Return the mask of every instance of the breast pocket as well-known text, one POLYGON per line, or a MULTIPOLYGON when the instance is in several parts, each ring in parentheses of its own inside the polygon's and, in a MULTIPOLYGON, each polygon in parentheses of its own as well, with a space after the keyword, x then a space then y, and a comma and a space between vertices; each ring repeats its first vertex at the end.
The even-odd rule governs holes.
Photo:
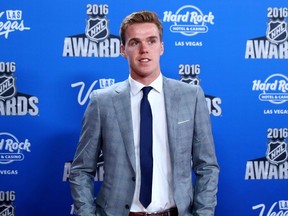
POLYGON ((176 137, 177 135, 177 140, 178 144, 180 144, 185 148, 186 145, 188 145, 187 147, 191 145, 192 145, 193 129, 193 124, 191 119, 182 119, 177 122, 177 127, 176 131, 177 131, 176 137))

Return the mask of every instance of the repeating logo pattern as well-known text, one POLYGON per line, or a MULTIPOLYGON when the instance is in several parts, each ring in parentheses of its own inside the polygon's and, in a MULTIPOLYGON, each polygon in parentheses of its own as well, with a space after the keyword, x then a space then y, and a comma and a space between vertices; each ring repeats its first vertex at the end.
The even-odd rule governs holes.
POLYGON ((195 38, 198 34, 204 35, 208 33, 209 27, 215 25, 214 21, 215 17, 213 13, 210 10, 208 13, 204 13, 200 8, 194 5, 184 5, 178 9, 174 12, 170 10, 163 11, 163 17, 162 19, 164 24, 168 24, 169 29, 171 33, 177 35, 177 34, 185 36, 187 38, 184 40, 177 40, 173 42, 176 47, 184 47, 182 46, 191 47, 202 47, 204 43, 200 40, 195 41, 195 40, 191 41, 191 38, 195 38))
POLYGON ((260 91, 259 98, 260 101, 266 101, 275 104, 282 104, 288 101, 288 77, 287 77, 283 74, 272 74, 263 82, 260 80, 254 80, 253 82, 252 91, 260 91))
MULTIPOLYGON (((139 10, 141 3, 133 10, 133 3, 128 7, 120 2, 114 3, 97 2, 91 3, 77 1, 67 6, 59 2, 58 9, 44 8, 51 4, 35 5, 22 1, 10 7, 10 1, 4 1, 0 13, 0 169, 1 180, 0 201, 0 216, 12 216, 31 213, 23 200, 16 201, 15 190, 23 198, 27 192, 34 192, 34 185, 40 185, 47 176, 41 165, 53 162, 64 165, 63 177, 56 174, 49 177, 57 179, 50 182, 64 181, 67 194, 62 196, 69 196, 68 184, 71 165, 71 161, 65 161, 65 157, 73 154, 74 144, 70 142, 80 124, 67 125, 66 119, 74 121, 87 102, 92 91, 97 88, 105 88, 114 84, 118 74, 123 73, 110 60, 120 57, 120 39, 118 35, 119 23, 128 11, 139 10), (14 182, 28 181, 29 175, 36 176, 39 184, 34 181, 25 187, 16 188, 14 182), (40 94, 43 111, 39 116, 39 98, 26 93, 25 88, 34 89, 40 94), (48 148, 53 153, 57 147, 57 155, 50 155, 46 158, 39 155, 48 148), (81 16, 79 26, 71 24, 71 18, 81 16), (79 112, 70 113, 70 102, 79 108, 79 112), (28 82, 32 77, 38 83, 34 86, 28 82), (32 169, 35 163, 40 170, 32 169), (96 68, 101 74, 94 73, 96 68), (36 161, 30 161, 32 155, 36 161), (38 151, 34 151, 35 143, 38 151)), ((287 20, 288 12, 287 5, 278 3, 266 8, 260 7, 252 9, 258 15, 262 13, 262 20, 252 14, 244 14, 243 7, 233 11, 232 3, 227 4, 229 8, 220 4, 194 4, 177 2, 157 7, 155 0, 155 11, 159 14, 164 26, 165 48, 169 51, 164 54, 175 65, 179 66, 178 73, 180 81, 193 85, 205 84, 201 72, 209 68, 208 78, 217 77, 207 89, 222 85, 217 90, 227 93, 222 96, 205 95, 208 108, 213 120, 218 121, 213 126, 215 133, 215 143, 220 159, 224 156, 221 148, 231 147, 231 137, 235 138, 233 145, 237 150, 237 145, 244 145, 250 154, 259 147, 254 144, 240 142, 243 136, 242 131, 232 130, 239 127, 234 124, 231 130, 233 135, 228 138, 220 135, 224 131, 229 135, 231 119, 239 120, 240 116, 246 115, 254 124, 250 125, 245 119, 236 123, 246 128, 250 136, 258 137, 257 130, 259 124, 282 125, 278 128, 267 128, 267 141, 260 141, 260 156, 245 158, 245 173, 234 169, 231 174, 226 170, 227 166, 223 164, 222 182, 232 174, 245 180, 244 188, 254 187, 255 192, 236 214, 267 216, 288 216, 288 202, 283 185, 288 178, 288 161, 287 130, 284 126, 288 111, 287 103, 288 79, 286 68, 288 56, 288 25, 287 20), (262 109, 264 114, 256 121, 250 109, 254 104, 256 109, 262 109), (255 76, 245 68, 266 69, 271 72, 262 71, 255 76), (269 181, 269 187, 260 192, 257 186, 269 181), (237 94, 242 87, 249 91, 247 96, 237 94), (273 196, 261 196, 273 188, 273 196), (189 59, 201 64, 182 63, 189 59), (250 33, 258 28, 260 30, 255 36, 250 33), (250 113, 241 113, 240 106, 250 113), (238 54, 242 51, 242 58, 237 59, 238 54), (223 109, 227 110, 226 115, 222 116, 223 109), (240 134, 239 142, 234 134, 240 134), (243 46, 243 35, 247 44, 243 46), (245 49, 235 49, 242 45, 245 49), (237 76, 241 76, 241 83, 237 76), (251 25, 256 22, 258 26, 251 25)), ((104 178, 103 155, 101 155, 94 180, 97 187, 104 178)), ((60 215, 68 214, 70 201, 62 198, 61 209, 56 209, 60 215)), ((51 213, 41 205, 42 199, 33 208, 34 214, 43 215, 51 213)), ((219 201, 218 211, 224 215, 228 205, 222 209, 223 203, 219 201)), ((243 163, 243 158, 237 157, 232 163, 243 163)), ((238 197, 229 196, 229 200, 223 201, 237 201, 238 197)), ((223 198, 225 191, 219 191, 219 197, 223 198)), ((169 73, 175 73, 163 63, 169 73)), ((45 199, 50 199, 48 192, 45 199)), ((71 205, 71 216, 74 209, 71 205)), ((232 147, 228 154, 233 152, 232 147)), ((240 184, 237 190, 242 189, 240 184)))
POLYGON ((110 34, 108 18, 107 17, 109 13, 109 4, 88 4, 86 8, 86 13, 88 17, 85 30, 85 34, 76 35, 74 36, 64 38, 63 57, 120 57, 120 40, 119 36, 115 36, 110 34))
POLYGON ((180 8, 174 13, 171 11, 164 11, 163 20, 164 24, 165 22, 172 23, 169 30, 173 33, 179 33, 186 36, 194 36, 201 33, 206 33, 208 32, 208 28, 207 24, 214 25, 214 16, 212 12, 207 13, 209 14, 204 14, 199 8, 193 5, 185 5, 180 8))
POLYGON ((269 128, 267 131, 268 144, 267 145, 266 156, 262 158, 247 161, 246 166, 245 180, 261 180, 282 179, 288 179, 288 169, 287 171, 288 163, 288 153, 287 142, 286 140, 288 136, 288 128, 269 128))
POLYGON ((23 11, 21 10, 8 10, 0 12, 0 36, 4 36, 7 40, 10 34, 10 33, 18 31, 25 31, 30 30, 30 27, 25 26, 23 16, 23 11))
POLYGON ((16 198, 16 196, 15 191, 0 191, 0 216, 15 216, 15 209, 14 202, 16 198))
POLYGON ((72 89, 73 88, 80 87, 80 88, 77 99, 79 104, 82 105, 83 105, 86 103, 90 96, 92 91, 93 91, 97 83, 99 83, 100 90, 108 87, 114 84, 115 84, 115 79, 110 79, 112 78, 107 79, 103 78, 103 79, 96 80, 91 84, 86 93, 87 94, 84 94, 85 90, 85 83, 82 81, 71 84, 72 89))
POLYGON ((38 99, 36 96, 32 96, 18 92, 17 92, 15 79, 14 74, 16 70, 16 62, 0 62, 0 116, 23 116, 27 115, 36 116, 39 112, 38 103, 38 99))
MULTIPOLYGON (((200 82, 199 75, 201 71, 201 67, 200 64, 191 64, 193 65, 185 64, 180 64, 179 67, 180 82, 181 81, 191 85, 200 85, 200 82)), ((214 116, 221 116, 222 112, 221 104, 222 102, 221 98, 214 96, 209 95, 205 95, 206 100, 209 112, 211 114, 214 116)))
POLYGON ((25 141, 20 142, 13 134, 5 132, 0 132, 0 164, 8 164, 16 161, 20 161, 24 160, 24 152, 30 152, 31 146, 31 144, 28 139, 25 139, 25 141))
POLYGON ((288 8, 284 7, 279 8, 275 7, 269 7, 267 10, 267 16, 269 20, 267 25, 266 36, 261 37, 254 39, 247 40, 246 47, 245 58, 248 59, 288 59, 288 36, 287 23, 286 19, 288 15, 288 8))
POLYGON ((252 207, 253 210, 256 211, 259 209, 260 209, 259 216, 271 216, 276 215, 283 216, 288 215, 288 200, 279 200, 278 202, 274 202, 270 207, 270 208, 265 205, 264 203, 260 204, 258 204, 252 207))

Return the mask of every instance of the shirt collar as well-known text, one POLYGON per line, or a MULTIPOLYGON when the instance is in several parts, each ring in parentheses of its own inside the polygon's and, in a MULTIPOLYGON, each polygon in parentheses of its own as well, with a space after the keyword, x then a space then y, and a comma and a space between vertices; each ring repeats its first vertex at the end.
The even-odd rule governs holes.
MULTIPOLYGON (((135 80, 129 75, 129 78, 128 78, 130 85, 131 89, 131 93, 134 95, 138 94, 145 85, 135 80)), ((163 86, 163 77, 161 73, 160 74, 149 86, 153 87, 153 89, 160 93, 162 92, 163 86)))

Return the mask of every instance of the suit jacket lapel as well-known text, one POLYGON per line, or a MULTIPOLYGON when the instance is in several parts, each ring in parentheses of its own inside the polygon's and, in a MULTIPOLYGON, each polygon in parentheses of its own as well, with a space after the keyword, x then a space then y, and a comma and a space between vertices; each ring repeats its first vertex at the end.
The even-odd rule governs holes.
POLYGON ((115 89, 115 93, 113 98, 114 106, 116 113, 117 120, 120 128, 120 130, 126 150, 132 166, 135 172, 136 168, 136 163, 134 142, 133 135, 133 129, 131 111, 130 92, 130 88, 128 80, 127 80, 121 84, 115 89))
POLYGON ((177 101, 178 90, 170 86, 170 82, 167 78, 163 77, 163 86, 165 103, 166 111, 167 124, 168 136, 170 152, 170 156, 173 165, 174 158, 175 148, 177 136, 176 129, 177 120, 177 116, 179 109, 177 101))
MULTIPOLYGON (((125 81, 115 89, 115 93, 113 99, 114 104, 114 108, 116 112, 116 115, 120 130, 127 153, 134 171, 136 171, 136 160, 134 143, 133 134, 133 129, 131 111, 130 92, 130 88, 128 80, 125 81)), ((169 81, 166 77, 163 77, 163 87, 165 103, 166 110, 167 126, 171 160, 174 161, 174 155, 177 136, 176 132, 177 116, 179 109, 177 101, 178 90, 176 90, 169 85, 171 85, 169 81)))

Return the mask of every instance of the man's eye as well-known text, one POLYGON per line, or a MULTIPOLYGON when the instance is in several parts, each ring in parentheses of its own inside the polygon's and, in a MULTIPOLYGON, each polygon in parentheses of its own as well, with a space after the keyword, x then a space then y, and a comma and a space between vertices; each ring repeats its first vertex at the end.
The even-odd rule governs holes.
POLYGON ((133 41, 129 44, 132 46, 137 46, 138 44, 138 42, 137 41, 133 41))
POLYGON ((149 40, 148 43, 150 45, 154 44, 155 42, 156 44, 156 40, 149 40))

